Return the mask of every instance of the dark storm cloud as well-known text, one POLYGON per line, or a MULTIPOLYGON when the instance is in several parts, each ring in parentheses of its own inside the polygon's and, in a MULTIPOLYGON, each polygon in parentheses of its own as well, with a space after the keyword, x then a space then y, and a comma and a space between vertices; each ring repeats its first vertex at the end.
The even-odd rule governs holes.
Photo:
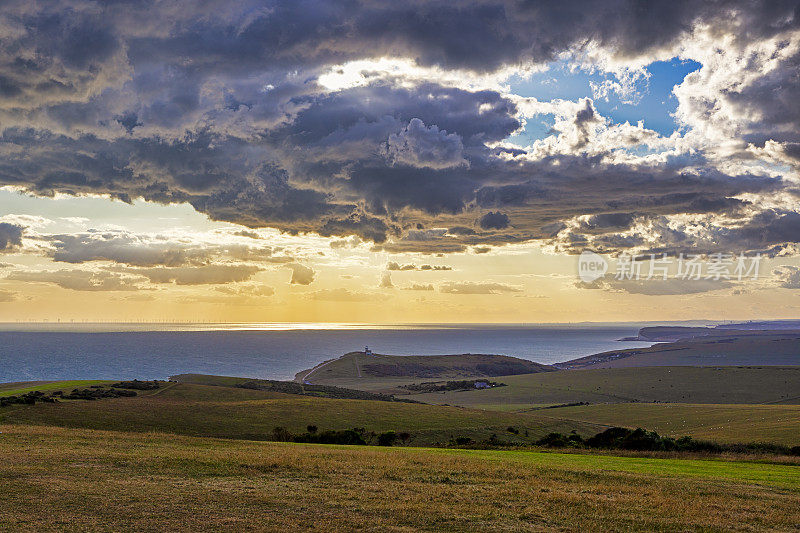
MULTIPOLYGON (((243 63, 251 67, 267 63, 288 67, 296 64, 301 57, 305 64, 328 64, 352 58, 395 56, 413 57, 419 64, 479 70, 492 70, 509 63, 528 61, 540 62, 552 60, 560 52, 592 40, 622 56, 631 56, 669 45, 698 23, 731 24, 731 12, 746 7, 747 37, 770 35, 796 23, 797 4, 789 1, 765 2, 720 1, 699 3, 688 0, 649 3, 646 10, 636 0, 557 2, 500 1, 466 1, 434 2, 419 0, 399 3, 388 0, 331 2, 313 1, 242 3, 238 9, 229 9, 224 2, 212 2, 171 10, 170 15, 183 23, 179 31, 163 36, 144 35, 131 40, 131 57, 167 62, 176 56, 199 56, 202 65, 214 64, 219 70, 232 69, 243 63), (224 60, 238 58, 233 66, 224 60)), ((141 14, 127 15, 123 19, 141 19, 141 14)), ((147 6, 151 13, 159 13, 158 6, 147 6)))
POLYGON ((355 215, 356 214, 344 219, 328 219, 318 231, 322 236, 345 235, 356 235, 362 238, 379 243, 384 242, 387 237, 387 233, 390 229, 382 219, 374 217, 355 215))
POLYGON ((596 231, 604 232, 613 229, 625 229, 631 225, 634 220, 634 216, 629 213, 601 213, 603 214, 592 215, 582 222, 580 229, 585 232, 596 231))
POLYGON ((500 230, 509 226, 510 220, 508 216, 501 212, 491 212, 491 211, 480 218, 479 223, 480 227, 484 229, 496 229, 500 230))
POLYGON ((455 166, 462 166, 468 162, 462 157, 464 149, 461 138, 457 135, 440 130, 434 125, 428 127, 419 119, 415 118, 411 120, 405 128, 396 134, 390 134, 387 144, 388 154, 393 163, 419 167, 444 168, 455 166))
POLYGON ((594 108, 590 99, 586 98, 583 101, 583 107, 577 112, 573 121, 573 125, 577 133, 577 137, 572 144, 574 148, 579 149, 584 147, 589 143, 590 133, 590 128, 594 125, 602 122, 602 118, 600 118, 594 108))
MULTIPOLYGON (((570 251, 590 236, 605 239, 608 248, 638 246, 645 240, 619 234, 638 221, 678 214, 722 213, 734 218, 746 211, 742 222, 718 229, 733 247, 798 241, 790 214, 760 213, 735 195, 773 193, 785 185, 778 179, 742 173, 731 175, 715 170, 702 153, 649 164, 626 164, 579 153, 591 144, 593 129, 604 121, 587 98, 571 120, 573 153, 530 158, 522 150, 497 145, 522 126, 516 101, 497 91, 466 89, 431 78, 407 82, 393 74, 362 72, 363 83, 338 90, 325 89, 319 78, 334 66, 352 60, 391 57, 409 59, 420 66, 488 72, 516 64, 546 63, 566 52, 602 51, 615 59, 644 57, 675 46, 698 26, 710 27, 743 46, 797 27, 799 19, 797 2, 650 2, 645 9, 635 0, 560 2, 477 0, 396 2, 375 0, 334 2, 72 3, 7 2, 0 17, 4 37, 0 43, 0 185, 12 185, 39 195, 100 193, 128 202, 138 198, 164 203, 187 203, 212 218, 253 227, 273 227, 293 233, 316 232, 325 236, 357 235, 389 251, 455 252, 478 247, 560 236, 570 251), (566 222, 588 216, 565 235, 566 222), (483 232, 470 229, 479 214, 491 211, 477 224, 483 232), (445 226, 452 230, 422 234, 445 226)), ((763 148, 773 140, 787 159, 797 158, 797 57, 787 53, 776 72, 727 92, 730 103, 756 117, 741 140, 763 148)), ((62 242, 55 252, 59 261, 103 260, 175 267, 187 260, 173 250, 138 251, 136 257, 105 242, 102 250, 62 242)))
POLYGON ((21 245, 24 228, 19 225, 8 223, 0 223, 0 252, 9 251, 21 245))

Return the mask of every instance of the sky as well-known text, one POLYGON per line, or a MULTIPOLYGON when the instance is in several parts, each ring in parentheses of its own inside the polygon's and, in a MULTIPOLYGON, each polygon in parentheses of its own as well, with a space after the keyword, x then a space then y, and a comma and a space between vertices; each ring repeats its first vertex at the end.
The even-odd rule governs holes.
POLYGON ((800 317, 800 187, 800 3, 776 1, 613 1, 539 2, 487 0, 381 1, 11 2, 0 9, 0 321, 175 321, 228 322, 501 323, 784 318, 800 317))

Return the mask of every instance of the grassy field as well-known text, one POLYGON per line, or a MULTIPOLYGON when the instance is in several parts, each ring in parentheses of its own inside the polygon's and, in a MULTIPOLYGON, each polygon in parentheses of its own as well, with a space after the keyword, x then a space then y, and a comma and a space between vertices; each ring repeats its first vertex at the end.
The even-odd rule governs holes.
POLYGON ((101 380, 73 380, 71 381, 55 381, 33 382, 21 382, 0 384, 0 397, 22 394, 36 390, 50 392, 59 390, 68 392, 76 388, 85 388, 94 385, 112 383, 115 381, 101 380))
POLYGON ((538 411, 559 418, 603 424, 611 426, 642 427, 670 436, 690 435, 695 438, 727 443, 766 442, 795 446, 800 445, 800 405, 745 405, 649 404, 624 404, 606 404, 560 408, 538 411))
POLYGON ((3 511, 0 515, 0 529, 12 531, 75 531, 94 530, 185 531, 232 530, 410 531, 414 530, 591 531, 712 531, 793 530, 800 527, 800 469, 797 465, 721 460, 699 460, 528 452, 325 446, 210 439, 158 434, 126 433, 3 424, 0 428, 0 477, 3 487, 3 511))
POLYGON ((270 439, 274 427, 281 426, 294 433, 304 432, 307 425, 317 425, 320 431, 362 427, 373 432, 394 431, 411 433, 410 445, 446 443, 452 438, 462 436, 481 441, 496 433, 503 441, 531 442, 551 431, 567 432, 574 429, 587 436, 603 429, 590 423, 568 421, 564 422, 535 413, 529 414, 502 413, 451 407, 393 402, 354 400, 338 400, 228 387, 179 383, 169 385, 150 394, 142 394, 133 398, 114 398, 88 402, 78 400, 47 404, 13 406, 0 409, 0 423, 45 425, 139 432, 156 431, 187 435, 247 439, 270 439), (509 425, 519 430, 519 435, 508 433, 509 425))
MULTIPOLYGON (((570 420, 610 426, 642 427, 672 436, 690 435, 696 438, 743 443, 760 441, 800 446, 800 367, 663 367, 574 370, 493 378, 508 385, 487 390, 457 391, 406 395, 400 396, 434 404, 446 404, 508 413, 525 412, 552 417, 561 421, 570 420), (541 407, 583 402, 593 405, 546 409, 541 407)), ((337 384, 348 387, 360 387, 387 392, 404 392, 398 386, 409 381, 396 378, 389 380, 336 380, 337 384)))
MULTIPOLYGON (((573 429, 587 437, 612 425, 647 428, 669 436, 689 436, 727 443, 767 442, 792 446, 800 445, 800 408, 790 396, 800 390, 798 367, 724 368, 659 367, 652 368, 563 371, 498 378, 509 385, 488 390, 423 394, 407 396, 433 405, 357 400, 347 401, 231 387, 247 379, 212 376, 187 376, 194 383, 170 383, 155 391, 140 391, 136 398, 106 399, 94 402, 70 401, 30 406, 12 406, 0 409, 0 422, 142 432, 155 431, 197 436, 262 440, 271 438, 274 427, 283 426, 293 433, 302 433, 308 425, 316 425, 321 431, 363 427, 369 432, 397 431, 411 433, 410 445, 446 444, 458 436, 483 441, 495 434, 503 442, 528 444, 551 431, 567 433, 573 429), (592 402, 585 406, 543 408, 576 402, 592 402), (519 430, 518 434, 509 433, 508 426, 519 430)), ((77 382, 46 384, 51 389, 72 390, 77 382)), ((17 389, 42 389, 43 385, 16 384, 17 389)))
MULTIPOLYGON (((721 404, 725 403, 744 404, 777 403, 800 404, 800 367, 660 367, 577 370, 499 377, 494 379, 508 386, 487 390, 423 394, 407 396, 428 403, 459 405, 479 408, 508 410, 509 405, 522 409, 525 405, 560 404, 579 402, 598 403, 621 402, 664 402, 721 404)), ((357 382, 352 380, 341 386, 355 387, 357 382)))

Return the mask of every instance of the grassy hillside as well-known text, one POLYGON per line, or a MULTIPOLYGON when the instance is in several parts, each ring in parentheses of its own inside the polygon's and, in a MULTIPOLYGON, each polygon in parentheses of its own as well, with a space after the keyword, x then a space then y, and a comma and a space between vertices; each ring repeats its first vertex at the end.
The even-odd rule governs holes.
POLYGON ((75 388, 88 387, 92 385, 96 385, 114 383, 114 381, 102 380, 73 380, 69 381, 44 381, 22 382, 8 383, 0 384, 0 397, 22 394, 37 390, 45 392, 61 391, 68 392, 75 388))
POLYGON ((726 337, 759 336, 768 335, 774 337, 800 337, 800 330, 794 329, 771 329, 767 326, 760 329, 738 329, 734 327, 695 327, 673 326, 653 326, 640 329, 637 337, 641 340, 649 340, 655 342, 671 342, 677 340, 704 337, 726 337))
POLYGON ((653 367, 649 368, 625 368, 564 371, 514 376, 503 376, 494 379, 508 386, 484 390, 410 395, 406 397, 432 403, 457 405, 490 409, 515 410, 535 406, 582 402, 594 403, 649 402, 707 403, 712 404, 732 403, 738 404, 775 403, 800 404, 800 367, 653 367))
POLYGON ((489 377, 503 375, 525 374, 552 371, 553 367, 517 358, 499 355, 473 354, 422 356, 367 355, 363 352, 351 352, 340 357, 320 364, 311 369, 302 371, 296 375, 296 380, 320 384, 334 384, 333 380, 343 379, 402 378, 438 378, 489 377))
POLYGON ((462 436, 482 441, 497 433, 504 442, 529 442, 551 431, 568 431, 575 429, 584 435, 596 433, 599 427, 586 423, 564 422, 536 414, 500 413, 451 407, 378 401, 328 399, 230 387, 177 383, 168 385, 154 393, 130 398, 113 398, 94 401, 63 401, 59 403, 13 406, 0 409, 0 423, 43 425, 140 432, 155 431, 187 435, 247 439, 270 439, 275 427, 282 426, 294 433, 305 431, 306 425, 317 425, 320 431, 362 427, 369 431, 402 431, 411 433, 410 445, 446 443, 452 438, 462 436), (513 425, 521 433, 513 434, 506 430, 513 425))
POLYGON ((596 368, 647 367, 654 366, 706 366, 775 365, 779 366, 800 365, 800 333, 765 333, 746 332, 740 337, 721 330, 726 334, 721 337, 689 339, 655 345, 649 348, 623 349, 592 355, 555 365, 563 369, 596 368))
POLYGON ((794 405, 700 405, 678 404, 604 404, 550 409, 546 413, 559 418, 603 424, 611 426, 644 427, 664 435, 676 437, 686 435, 699 439, 711 440, 724 443, 765 442, 795 446, 800 445, 800 406, 794 405))
POLYGON ((210 385, 251 389, 327 398, 344 399, 394 401, 413 401, 408 399, 398 400, 391 396, 363 390, 297 382, 261 379, 255 379, 220 376, 192 374, 182 374, 171 377, 171 380, 182 383, 210 385))
POLYGON ((670 531, 793 530, 800 524, 800 469, 795 465, 719 460, 698 460, 527 452, 324 446, 207 439, 158 434, 102 432, 79 429, 0 425, 0 477, 3 481, 3 511, 0 515, 0 529, 18 531, 106 530, 282 530, 315 529, 326 531, 381 530, 388 531, 433 530, 446 531, 489 530, 582 530, 670 531))

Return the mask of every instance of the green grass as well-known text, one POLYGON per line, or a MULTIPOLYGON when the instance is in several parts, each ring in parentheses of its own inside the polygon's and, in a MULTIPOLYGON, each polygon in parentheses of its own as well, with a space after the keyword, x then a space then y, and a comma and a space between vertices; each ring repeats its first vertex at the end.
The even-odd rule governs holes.
POLYGON ((280 425, 295 433, 304 432, 307 425, 317 425, 321 431, 363 427, 370 431, 380 432, 392 430, 411 432, 411 444, 447 443, 452 437, 464 436, 483 441, 495 432, 504 441, 529 442, 551 431, 569 431, 576 428, 583 436, 598 432, 597 426, 581 422, 565 422, 536 414, 500 413, 451 407, 391 402, 355 400, 338 400, 226 387, 177 383, 148 395, 92 401, 63 401, 58 403, 7 407, 0 410, 0 422, 35 425, 45 425, 139 432, 156 431, 188 435, 248 439, 265 439, 271 437, 273 428, 280 425), (510 426, 517 427, 522 435, 513 435, 505 430, 510 426), (526 429, 529 433, 528 438, 523 437, 526 429))
MULTIPOLYGON (((727 442, 766 440, 794 445, 800 426, 800 405, 744 405, 620 403, 508 412, 532 407, 526 402, 488 404, 497 410, 374 401, 317 398, 233 387, 238 378, 194 377, 204 383, 171 383, 135 397, 11 406, 0 409, 0 484, 3 494, 0 530, 26 531, 99 530, 302 530, 349 531, 580 530, 671 531, 790 530, 800 528, 800 459, 730 454, 717 456, 596 452, 562 453, 525 450, 468 450, 416 447, 346 447, 263 442, 277 425, 299 434, 311 423, 323 430, 364 427, 369 431, 409 431, 412 446, 424 446, 462 435, 481 441, 494 433, 504 440, 527 443, 550 431, 593 434, 609 425, 641 426, 670 435, 685 434, 727 442), (508 425, 530 433, 527 438, 506 432, 508 425)), ((561 393, 608 394, 611 390, 652 391, 625 373, 596 371, 547 373, 561 377, 538 389, 528 380, 499 389, 454 394, 483 395, 517 387, 551 400, 561 393)), ((696 378, 670 369, 635 369, 666 393, 682 378, 696 378)), ((699 393, 699 381, 689 385, 699 393)), ((759 392, 773 396, 781 390, 759 392)))
POLYGON ((198 374, 178 374, 180 375, 172 376, 170 379, 184 383, 203 385, 213 385, 218 386, 233 387, 240 384, 252 381, 253 378, 225 376, 198 374))
POLYGON ((34 382, 23 382, 4 384, 0 384, 0 397, 22 394, 38 390, 48 392, 61 390, 65 392, 68 392, 76 388, 84 388, 95 385, 115 383, 117 381, 101 380, 74 380, 70 381, 34 382))
POLYGON ((0 482, 3 488, 3 511, 0 515, 0 531, 83 531, 87 530, 186 531, 236 530, 407 531, 716 531, 796 530, 800 522, 800 469, 797 465, 718 460, 692 460, 528 452, 325 446, 210 439, 158 434, 110 432, 33 426, 0 425, 0 482))
POLYGON ((494 379, 508 386, 484 390, 423 394, 407 396, 424 402, 509 410, 508 406, 520 408, 545 404, 561 404, 579 402, 599 403, 632 402, 667 402, 705 404, 719 404, 800 403, 800 367, 653 367, 649 368, 630 368, 577 370, 499 377, 494 379))
POLYGON ((683 459, 652 457, 636 457, 574 453, 548 453, 524 451, 460 450, 431 450, 432 453, 456 454, 462 453, 484 459, 519 462, 525 466, 584 468, 591 471, 615 471, 666 477, 694 477, 757 484, 800 492, 800 469, 797 464, 778 465, 770 463, 706 459, 683 459))
POLYGON ((614 426, 641 427, 669 436, 691 435, 696 438, 727 443, 769 442, 793 446, 800 445, 800 405, 718 405, 664 404, 635 404, 608 404, 559 408, 538 411, 559 418, 614 426))
MULTIPOLYGON (((657 369, 634 369, 643 377, 639 382, 627 369, 576 371, 505 377, 510 386, 481 391, 437 393, 415 396, 439 403, 462 403, 470 407, 331 399, 221 386, 242 379, 210 376, 194 376, 193 380, 217 384, 170 383, 155 391, 139 391, 138 397, 83 401, 62 401, 55 404, 17 405, 0 409, 0 422, 142 432, 155 431, 187 435, 244 439, 270 439, 275 426, 285 427, 293 433, 303 433, 307 425, 317 425, 322 431, 362 427, 377 433, 390 430, 410 432, 412 445, 446 444, 455 437, 468 437, 479 442, 495 434, 506 443, 529 444, 552 430, 566 433, 574 429, 586 437, 612 426, 641 427, 672 437, 687 436, 726 443, 766 442, 791 446, 800 445, 800 406, 776 404, 605 403, 573 407, 541 408, 556 403, 587 399, 586 394, 610 396, 610 390, 643 393, 659 382, 658 393, 666 393, 685 378, 684 388, 701 394, 699 378, 717 375, 737 376, 732 381, 754 374, 752 369, 657 369), (507 431, 509 425, 521 430, 517 435, 507 431), (524 398, 551 401, 523 403, 524 398), (704 370, 699 376, 691 370, 704 370)), ((765 390, 765 378, 750 399, 784 394, 781 390, 765 390)), ((46 386, 66 390, 91 382, 57 382, 46 386)), ((775 385, 781 368, 767 374, 775 385)), ((621 402, 623 397, 613 395, 613 401, 621 402)), ((40 390, 45 386, 25 387, 40 390)))
MULTIPOLYGON (((433 404, 447 404, 501 412, 527 412, 538 416, 578 421, 606 426, 615 425, 644 428, 673 436, 691 435, 695 437, 729 443, 762 441, 790 445, 800 445, 800 374, 800 367, 653 367, 579 370, 499 377, 494 379, 507 386, 484 390, 418 394, 401 396, 433 404), (565 408, 541 409, 546 406, 561 405, 585 401, 594 405, 565 408)), ((400 380, 394 379, 383 382, 383 389, 399 392, 400 380)), ((360 381, 351 379, 338 382, 343 386, 358 387, 360 381)), ((380 382, 364 381, 364 388, 380 389, 380 382)))

